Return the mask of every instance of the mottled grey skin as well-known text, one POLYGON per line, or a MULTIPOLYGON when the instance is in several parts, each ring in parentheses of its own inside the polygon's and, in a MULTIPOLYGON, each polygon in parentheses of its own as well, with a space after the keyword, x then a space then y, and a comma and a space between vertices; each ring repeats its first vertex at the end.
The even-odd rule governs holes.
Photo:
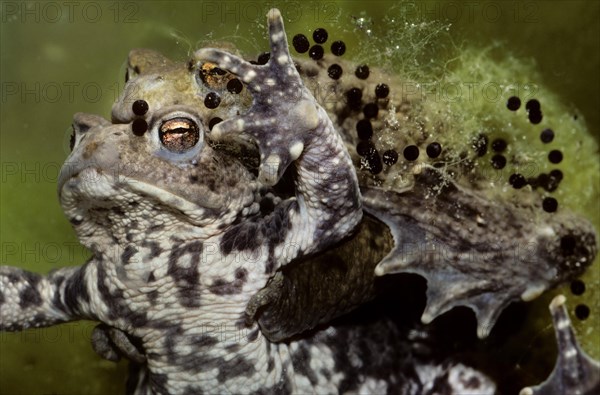
POLYGON ((550 305, 550 311, 552 315, 558 347, 558 358, 554 369, 549 378, 539 385, 522 389, 519 395, 552 395, 559 394, 582 395, 591 395, 600 393, 600 363, 590 358, 580 347, 576 339, 565 305, 566 299, 562 294, 553 299, 550 305))
MULTIPOLYGON (((488 333, 499 312, 510 300, 531 298, 545 289, 580 273, 595 255, 595 237, 592 228, 568 215, 530 221, 531 204, 511 217, 496 214, 499 204, 510 213, 510 203, 491 203, 487 197, 447 180, 447 190, 440 190, 442 172, 433 169, 415 175, 412 187, 401 190, 367 176, 355 152, 355 124, 359 115, 342 100, 347 89, 355 85, 364 91, 364 100, 372 100, 375 82, 344 79, 327 86, 332 92, 318 91, 328 56, 321 62, 299 62, 302 80, 289 56, 283 24, 276 10, 269 14, 271 57, 266 66, 252 65, 230 54, 212 49, 199 50, 188 65, 176 64, 151 51, 131 51, 128 70, 130 80, 112 112, 112 123, 88 113, 74 116, 75 147, 61 173, 58 195, 82 243, 93 252, 93 258, 80 268, 64 268, 43 276, 8 267, 0 267, 0 330, 17 330, 84 318, 102 322, 93 333, 94 350, 111 361, 123 355, 134 361, 128 388, 131 393, 269 393, 273 392, 364 393, 494 393, 495 386, 486 376, 450 359, 441 364, 417 361, 404 333, 386 319, 362 325, 338 324, 313 330, 374 297, 374 276, 399 271, 421 273, 428 281, 429 305, 425 322, 456 305, 472 306, 480 319, 480 336, 488 333), (531 268, 514 268, 497 249, 475 248, 476 259, 466 259, 461 253, 488 240, 489 223, 494 225, 493 237, 504 248, 516 239, 537 245, 531 268), (163 122, 177 118, 197 125, 199 141, 182 152, 174 152, 160 141, 159 130, 163 122), (432 234, 451 255, 442 258, 407 259, 398 253, 415 244, 429 246, 432 234), (566 255, 558 251, 563 234, 575 238, 577 248, 566 255), (226 94, 226 84, 236 75, 245 83, 241 94, 226 94), (289 167, 293 182, 291 195, 275 185, 289 167), (210 92, 219 92, 223 102, 215 109, 206 109, 203 98, 210 92), (133 114, 132 103, 140 98, 149 103, 149 112, 141 116, 133 114), (132 134, 132 122, 142 117, 150 127, 142 136, 132 134), (461 286, 480 279, 468 292, 447 287, 459 278, 461 286), (209 121, 217 116, 225 120, 209 130, 209 121), (511 284, 496 280, 517 275, 511 284), (229 72, 220 74, 210 61, 229 72), (363 208, 373 216, 363 218, 363 208)), ((387 99, 381 103, 380 116, 408 117, 413 107, 387 99)), ((373 70, 393 86, 397 79, 373 70)), ((398 170, 390 167, 382 173, 387 176, 398 170)))

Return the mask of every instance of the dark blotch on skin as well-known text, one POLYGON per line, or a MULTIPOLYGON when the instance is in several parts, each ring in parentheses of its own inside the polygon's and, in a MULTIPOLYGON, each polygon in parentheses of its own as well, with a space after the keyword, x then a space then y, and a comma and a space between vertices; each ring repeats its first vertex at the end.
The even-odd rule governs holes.
POLYGON ((253 364, 246 359, 243 355, 238 355, 227 361, 222 360, 222 364, 220 364, 217 379, 220 383, 222 383, 231 378, 237 377, 239 376, 250 377, 254 374, 256 370, 253 364))
POLYGON ((203 242, 196 241, 181 245, 176 245, 172 250, 168 260, 168 267, 167 274, 174 279, 179 291, 179 301, 182 306, 191 308, 200 306, 200 297, 199 282, 200 276, 198 267, 203 249, 203 242), (190 261, 189 266, 183 267, 179 265, 179 261, 183 256, 190 261))
MULTIPOLYGON (((59 292, 55 292, 52 301, 53 306, 60 310, 65 311, 66 311, 67 308, 63 302, 61 298, 61 296, 59 292)), ((64 280, 65 280, 63 276, 58 276, 53 279, 53 281, 56 289, 60 289, 64 280)))
POLYGON ((31 286, 27 286, 20 292, 19 297, 19 306, 23 309, 33 306, 40 306, 43 302, 41 296, 36 288, 31 286))
POLYGON ((249 218, 244 222, 233 226, 225 232, 221 240, 220 249, 223 254, 228 255, 233 251, 254 250, 264 245, 264 240, 268 240, 270 247, 284 241, 290 226, 288 210, 291 203, 276 206, 272 214, 263 219, 256 217, 249 218))
POLYGON ((106 284, 107 277, 105 269, 102 264, 97 264, 97 288, 100 294, 100 296, 108 308, 108 313, 109 319, 113 320, 118 318, 122 318, 128 321, 135 327, 140 327, 145 326, 148 322, 147 317, 145 312, 132 311, 125 301, 124 295, 122 290, 117 288, 111 291, 106 284))
POLYGON ((293 364, 295 373, 302 375, 308 378, 312 385, 318 384, 318 378, 317 376, 310 366, 311 358, 309 347, 306 343, 300 343, 299 347, 296 352, 292 356, 293 364))
POLYGON ((130 261, 131 257, 137 253, 138 249, 131 245, 128 245, 124 250, 122 254, 121 255, 121 262, 125 265, 127 265, 130 261))
POLYGON ((86 266, 82 266, 73 277, 68 279, 65 287, 64 300, 67 307, 74 313, 78 311, 79 302, 89 303, 90 299, 86 284, 85 278, 86 266))
POLYGON ((258 235, 258 231, 259 225, 255 222, 251 222, 247 223, 245 222, 232 227, 223 235, 220 246, 222 252, 227 255, 233 251, 254 250, 260 246, 260 241, 258 235))
POLYGON ((37 286, 42 277, 34 273, 28 272, 22 272, 22 278, 18 278, 16 281, 11 280, 11 282, 15 283, 19 281, 23 281, 27 284, 22 290, 19 295, 19 306, 23 309, 33 306, 40 306, 43 302, 43 301, 39 292, 37 289, 37 286))
POLYGON ((150 251, 148 255, 147 254, 147 259, 151 259, 155 258, 161 254, 162 253, 162 249, 157 242, 144 240, 142 243, 142 247, 150 248, 150 251))
POLYGON ((190 338, 190 344, 199 349, 207 347, 211 347, 215 345, 219 342, 218 338, 206 334, 202 334, 200 335, 195 335, 190 338))
POLYGON ((256 329, 251 331, 247 334, 246 338, 249 342, 253 342, 254 341, 258 338, 259 332, 259 331, 260 330, 256 329))
POLYGON ((216 279, 213 284, 209 288, 210 292, 214 294, 221 295, 230 295, 237 294, 241 292, 245 283, 247 279, 247 270, 239 267, 236 271, 234 281, 228 282, 222 279, 216 279))

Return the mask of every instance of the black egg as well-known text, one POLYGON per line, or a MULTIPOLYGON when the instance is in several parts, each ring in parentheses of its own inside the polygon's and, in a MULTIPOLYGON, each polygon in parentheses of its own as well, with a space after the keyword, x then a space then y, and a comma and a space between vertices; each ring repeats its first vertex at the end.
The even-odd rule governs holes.
POLYGON ((590 308, 586 305, 584 304, 580 304, 575 307, 575 313, 576 317, 580 320, 585 320, 589 317, 590 313, 590 308))
POLYGON ((148 103, 144 100, 135 100, 132 106, 132 110, 134 114, 138 116, 142 116, 146 114, 149 108, 148 103))
POLYGON ((509 98, 507 102, 507 108, 512 111, 515 111, 519 109, 521 105, 521 101, 518 97, 514 96, 513 96, 509 98))
POLYGON ((356 77, 360 79, 367 79, 370 73, 369 68, 367 65, 361 65, 359 66, 358 66, 355 72, 356 77))
POLYGON ((541 106, 538 100, 534 99, 531 99, 527 101, 526 106, 525 106, 527 111, 540 111, 541 107, 541 106))
POLYGON ((519 189, 527 185, 527 181, 524 176, 518 173, 513 173, 509 178, 509 182, 515 189, 519 189))
POLYGON ((342 41, 334 41, 331 45, 331 51, 334 55, 339 56, 343 55, 344 54, 346 50, 346 46, 344 42, 342 41))
POLYGON ((309 55, 312 59, 317 60, 323 59, 322 58, 324 54, 324 50, 322 46, 320 45, 313 45, 309 50, 309 55))
POLYGON ((242 82, 238 79, 234 78, 227 82, 227 88, 228 92, 238 94, 242 91, 243 87, 243 86, 242 82))
POLYGON ((306 36, 302 34, 298 34, 293 37, 292 42, 294 49, 299 53, 304 53, 308 51, 310 46, 310 44, 306 36))
POLYGON ((147 122, 143 119, 142 118, 138 118, 133 121, 132 125, 132 129, 133 133, 137 136, 142 136, 148 130, 148 126, 147 122))
POLYGON ((270 53, 269 52, 265 52, 261 54, 260 54, 257 60, 257 64, 260 65, 264 65, 269 61, 270 57, 270 53))
POLYGON ((221 100, 218 94, 214 92, 209 92, 206 96, 204 102, 205 106, 210 109, 213 109, 219 106, 221 100))
POLYGON ((575 295, 582 295, 585 291, 586 287, 584 282, 580 280, 574 280, 571 284, 571 292, 575 295))
POLYGON ((358 136, 361 140, 369 140, 372 136, 373 135, 373 131, 371 123, 368 119, 364 119, 357 122, 356 128, 358 136))
POLYGON ((427 155, 431 158, 436 158, 441 154, 442 150, 442 148, 440 144, 436 142, 432 142, 426 147, 426 151, 427 155))
POLYGON ((556 211, 558 207, 558 203, 555 198, 549 197, 547 197, 543 199, 542 204, 544 211, 549 212, 554 212, 556 211))
POLYGON ((333 64, 329 66, 328 71, 328 76, 333 79, 335 80, 339 79, 342 75, 343 71, 341 67, 337 64, 333 64))
POLYGON ((542 131, 540 135, 540 140, 544 143, 549 143, 553 141, 554 137, 554 133, 552 129, 546 129, 542 131))
POLYGON ((368 103, 364 106, 363 110, 364 116, 367 118, 373 118, 377 117, 378 113, 378 105, 375 103, 368 103))
POLYGON ((382 84, 378 84, 375 89, 375 93, 378 98, 386 98, 388 95, 390 90, 388 85, 384 83, 380 83, 382 84))
POLYGON ((498 155, 494 155, 491 159, 491 162, 492 166, 496 169, 502 169, 505 167, 506 163, 506 158, 502 155, 496 154, 498 155))
POLYGON ((562 152, 558 150, 552 150, 548 155, 548 160, 552 163, 557 164, 561 162, 563 158, 562 152))
POLYGON ((492 143, 492 150, 496 152, 502 152, 506 149, 507 145, 506 141, 502 139, 495 139, 492 143))
POLYGON ((404 148, 403 155, 407 161, 412 161, 416 160, 419 156, 419 148, 415 145, 410 145, 404 148))
POLYGON ((322 28, 317 28, 313 33, 313 38, 316 43, 321 44, 325 43, 326 42, 328 38, 328 34, 326 30, 322 28))

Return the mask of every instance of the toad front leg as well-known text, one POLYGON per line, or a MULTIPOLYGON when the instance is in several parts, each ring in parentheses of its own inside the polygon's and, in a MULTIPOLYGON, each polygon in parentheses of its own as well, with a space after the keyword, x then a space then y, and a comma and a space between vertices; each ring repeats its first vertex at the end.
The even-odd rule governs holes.
POLYGON ((280 205, 251 231, 243 224, 232 230, 233 239, 224 238, 224 252, 237 249, 244 249, 243 234, 253 237, 264 237, 273 245, 283 245, 277 254, 269 256, 268 273, 297 256, 317 251, 336 242, 348 234, 359 222, 362 216, 361 199, 357 178, 350 156, 327 114, 304 85, 290 55, 282 19, 278 10, 273 9, 268 12, 269 34, 271 52, 269 61, 264 65, 254 65, 226 52, 215 49, 202 49, 196 52, 195 59, 212 62, 240 77, 247 85, 253 96, 253 104, 245 115, 219 123, 213 129, 211 135, 215 140, 234 133, 250 134, 257 142, 262 156, 258 180, 269 187, 276 184, 293 161, 296 167, 296 196, 280 205))
POLYGON ((97 319, 98 316, 94 310, 93 304, 94 300, 90 282, 96 271, 95 267, 96 261, 92 260, 82 267, 69 267, 58 269, 45 276, 13 267, 5 266, 0 267, 0 330, 16 331, 32 327, 43 327, 78 319, 97 319))

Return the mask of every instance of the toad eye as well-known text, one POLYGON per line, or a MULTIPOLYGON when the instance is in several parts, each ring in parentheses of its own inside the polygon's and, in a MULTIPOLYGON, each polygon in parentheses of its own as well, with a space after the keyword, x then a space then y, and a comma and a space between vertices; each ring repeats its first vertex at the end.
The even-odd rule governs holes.
POLYGON ((198 124, 194 121, 188 118, 177 117, 163 122, 159 130, 159 138, 162 145, 169 151, 177 153, 182 153, 189 150, 198 143, 200 136, 200 130, 198 124))

